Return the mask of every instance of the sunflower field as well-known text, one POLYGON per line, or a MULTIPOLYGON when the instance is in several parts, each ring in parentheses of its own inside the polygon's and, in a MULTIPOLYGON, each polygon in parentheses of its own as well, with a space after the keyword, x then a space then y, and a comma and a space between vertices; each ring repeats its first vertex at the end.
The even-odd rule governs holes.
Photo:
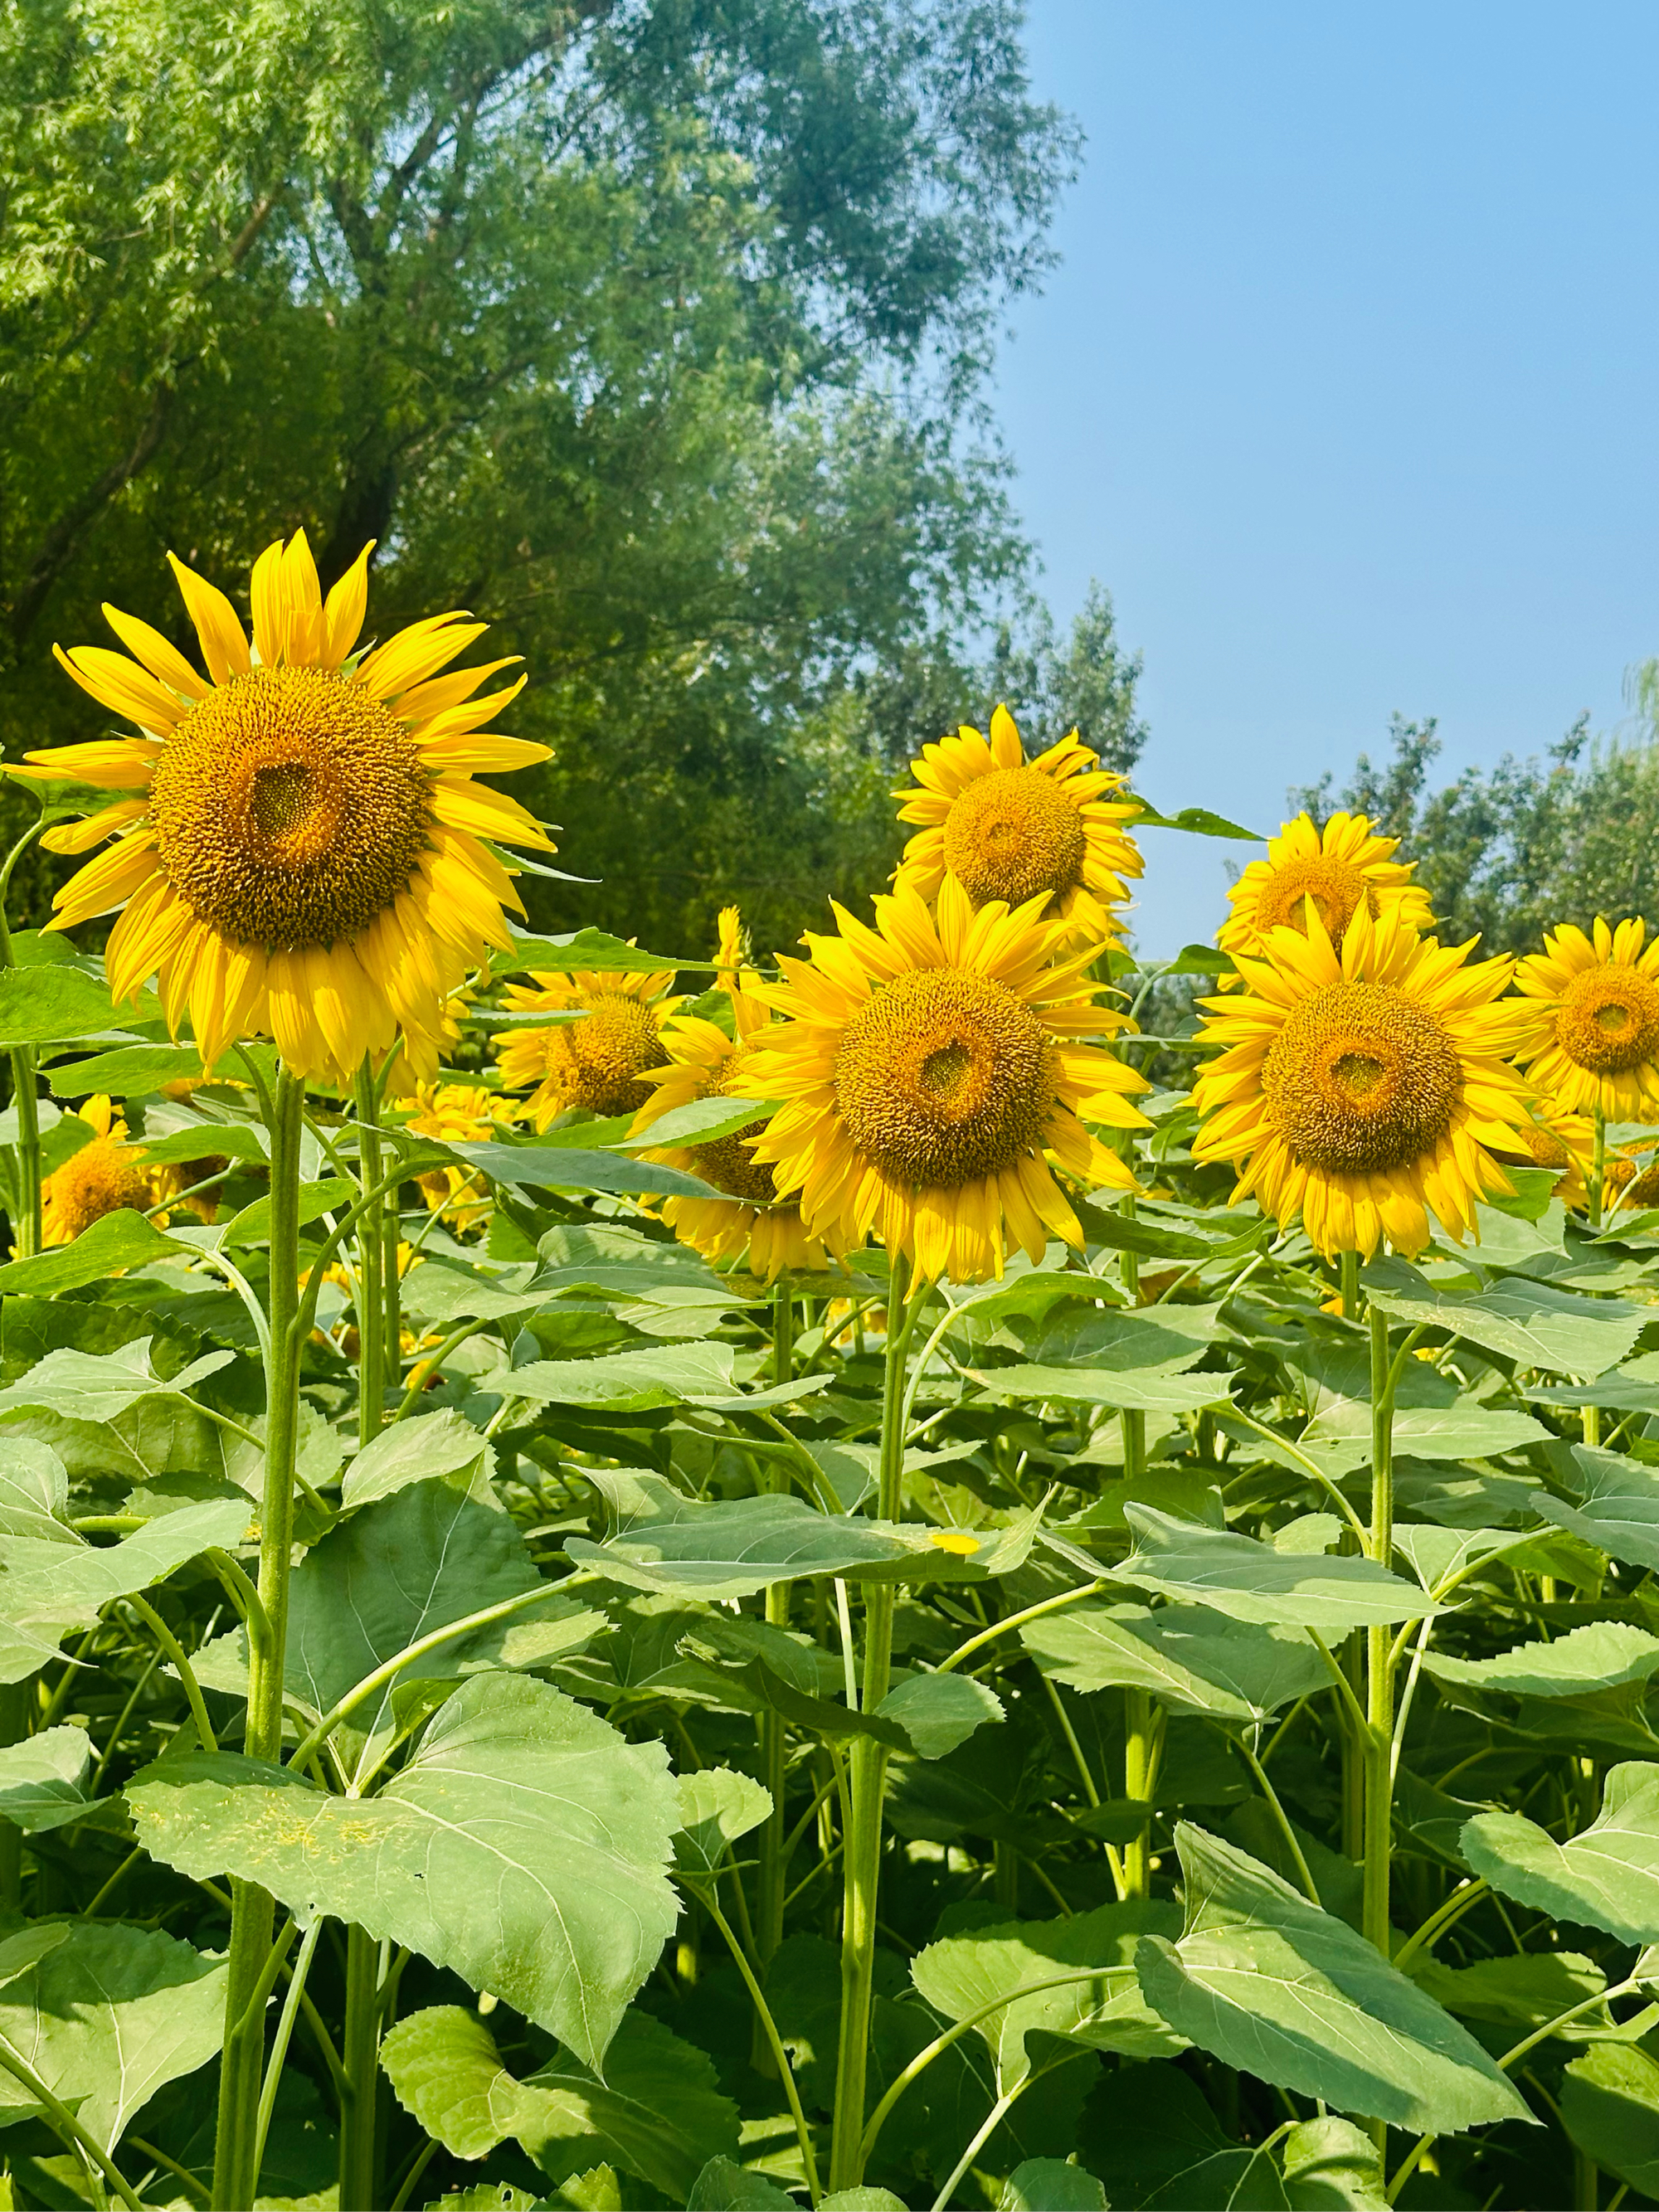
POLYGON ((1030 758, 1007 712, 927 745, 896 802, 910 838, 893 882, 791 950, 756 947, 730 910, 713 945, 652 950, 598 931, 528 934, 520 884, 554 864, 554 836, 494 784, 544 750, 496 731, 522 681, 453 613, 368 644, 368 554, 325 596, 302 533, 258 558, 243 617, 217 583, 173 563, 199 653, 109 607, 117 642, 58 654, 88 699, 87 738, 8 764, 41 810, 0 876, 34 842, 74 862, 51 929, 0 934, 0 1044, 11 1069, 0 1170, 11 1242, 0 1288, 0 2187, 18 2207, 697 2208, 696 2211, 1632 2206, 1659 2195, 1659 951, 1634 918, 1558 931, 1519 961, 1441 941, 1408 855, 1358 815, 1293 822, 1242 871, 1218 943, 1143 966, 1125 939, 1140 825, 1246 838, 1203 810, 1158 816, 1073 736, 1030 758), (1136 1026, 1166 975, 1204 994, 1173 1037, 1136 1026))

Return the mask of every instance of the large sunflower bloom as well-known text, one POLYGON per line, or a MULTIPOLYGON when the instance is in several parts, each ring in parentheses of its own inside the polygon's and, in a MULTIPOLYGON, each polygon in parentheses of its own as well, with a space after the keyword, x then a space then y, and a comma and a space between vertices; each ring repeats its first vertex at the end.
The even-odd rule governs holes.
POLYGON ((749 1094, 787 1102, 752 1147, 756 1159, 771 1166, 780 1195, 798 1194, 806 1231, 852 1249, 875 1230, 891 1253, 908 1253, 924 1278, 969 1281, 1001 1271, 1010 1241, 1037 1261, 1051 1235, 1080 1246, 1082 1231, 1048 1161, 1092 1186, 1134 1187, 1129 1169, 1091 1134, 1085 1121, 1123 1129, 1149 1127, 1128 1097, 1147 1085, 1097 1041, 1127 1026, 1126 1018, 1099 1008, 1086 969, 1093 954, 1057 962, 1072 925, 1042 920, 1044 893, 1012 910, 997 900, 975 911, 959 880, 945 878, 933 915, 910 884, 877 901, 873 931, 837 907, 838 936, 805 935, 809 958, 781 960, 785 981, 765 994, 786 1019, 757 1040, 742 1081, 749 1094))
POLYGON ((975 908, 998 900, 1012 908, 1042 896, 1045 916, 1070 920, 1098 946, 1118 939, 1122 927, 1114 909, 1127 899, 1126 879, 1141 875, 1142 856, 1124 827, 1141 809, 1124 794, 1124 778, 1101 769, 1097 755, 1080 742, 1076 730, 1029 762, 1012 715, 1000 705, 992 717, 989 738, 969 726, 925 748, 912 770, 915 783, 897 792, 900 820, 925 825, 908 842, 895 880, 931 902, 948 873, 961 883, 975 908))
POLYGON ((173 568, 203 651, 205 677, 150 626, 106 605, 105 616, 135 659, 88 646, 57 653, 70 674, 101 704, 135 725, 138 733, 34 753, 13 775, 94 785, 113 794, 111 803, 80 823, 46 832, 51 849, 79 854, 114 837, 57 896, 56 929, 121 908, 105 954, 112 996, 128 1000, 154 974, 175 1033, 187 1007, 205 1064, 245 1033, 269 1034, 293 1072, 344 1083, 402 1031, 417 1073, 434 1072, 441 1005, 490 944, 511 949, 502 908, 523 908, 489 840, 552 849, 542 828, 514 801, 472 779, 545 759, 548 748, 489 733, 483 726, 518 693, 522 679, 477 700, 471 695, 504 662, 439 675, 484 629, 453 613, 420 622, 354 659, 366 606, 368 550, 323 600, 304 532, 263 553, 252 571, 252 645, 224 594, 173 557, 173 568))
POLYGON ((1398 908, 1413 927, 1421 930, 1432 920, 1427 892, 1411 881, 1412 866, 1393 860, 1400 841, 1376 834, 1367 817, 1338 812, 1320 830, 1304 811, 1268 842, 1267 858, 1249 863, 1229 892, 1231 913, 1217 933, 1217 944, 1229 952, 1262 955, 1269 932, 1282 926, 1303 930, 1307 901, 1310 898, 1332 943, 1340 945, 1349 923, 1362 906, 1374 921, 1386 910, 1398 908))
POLYGON ((94 1134, 45 1180, 42 1186, 42 1237, 47 1246, 69 1243, 104 1216, 125 1208, 146 1212, 163 1194, 142 1148, 127 1142, 127 1127, 107 1096, 99 1094, 86 1100, 77 1110, 79 1117, 94 1134))
MULTIPOLYGON (((786 1272, 823 1270, 841 1248, 805 1234, 798 1206, 778 1202, 773 1170, 754 1158, 753 1142, 765 1125, 758 1121, 732 1135, 695 1147, 663 1148, 650 1157, 696 1176, 731 1195, 725 1198, 671 1198, 662 1204, 662 1217, 678 1237, 713 1262, 738 1261, 769 1283, 786 1272)), ((644 1133, 672 1110, 701 1098, 746 1095, 741 1079, 756 1046, 774 1020, 772 1009, 759 994, 760 977, 742 964, 738 909, 730 907, 721 911, 716 975, 731 1003, 733 1035, 702 1016, 679 1015, 665 1027, 662 1042, 670 1062, 641 1078, 653 1091, 636 1118, 635 1131, 644 1133)))
POLYGON ((576 1018, 502 1032, 497 1040, 499 1073, 509 1089, 534 1085, 526 1106, 538 1130, 544 1130, 563 1111, 575 1108, 605 1117, 635 1112, 652 1097, 643 1076, 663 1063, 662 1025, 683 1001, 666 996, 673 971, 533 972, 533 987, 507 986, 506 1004, 520 1012, 569 1013, 576 1018))
POLYGON ((1626 919, 1613 927, 1598 915, 1590 937, 1571 925, 1545 935, 1545 951, 1520 960, 1515 981, 1526 1003, 1516 1057, 1538 1088, 1564 1109, 1587 1114, 1600 1110, 1606 1120, 1659 1121, 1659 939, 1645 945, 1646 928, 1642 919, 1626 919))
POLYGON ((1210 1012, 1200 1035, 1225 1048, 1200 1073, 1193 1095, 1204 1121, 1192 1147, 1197 1159, 1232 1161, 1239 1169, 1236 1199, 1252 1194, 1283 1224, 1300 1217, 1310 1240, 1322 1254, 1373 1253, 1385 1237, 1398 1252, 1413 1256, 1430 1241, 1429 1209, 1454 1237, 1473 1231, 1478 1198, 1513 1188, 1492 1153, 1521 1150, 1530 1120, 1528 1090, 1506 1062, 1516 1028, 1515 1002, 1498 1002, 1514 966, 1508 957, 1469 963, 1470 945, 1449 948, 1420 937, 1399 906, 1376 919, 1357 911, 1336 947, 1315 909, 1302 933, 1285 927, 1271 933, 1265 959, 1236 956, 1242 988, 1202 1002, 1210 1012))

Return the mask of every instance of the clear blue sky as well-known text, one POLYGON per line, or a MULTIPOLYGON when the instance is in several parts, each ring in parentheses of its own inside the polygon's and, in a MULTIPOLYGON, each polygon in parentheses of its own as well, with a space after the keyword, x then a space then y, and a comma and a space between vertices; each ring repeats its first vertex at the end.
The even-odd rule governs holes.
MULTIPOLYGON (((1112 591, 1123 641, 1146 656, 1142 703, 1152 732, 1139 781, 1164 811, 1200 803, 1263 830, 1278 825, 1285 787, 1385 750, 1389 712, 1440 718, 1443 773, 1547 747, 1585 708, 1600 731, 1620 721, 1625 667, 1659 649, 1659 14, 1656 0, 1029 0, 1033 86, 1078 117, 1089 143, 1054 231, 1062 258, 1041 298, 1018 303, 999 363, 999 422, 1018 469, 1014 496, 1042 556, 1055 613, 1068 620, 1095 574, 1112 591)), ((1152 834, 1137 926, 1144 954, 1210 934, 1222 912, 1228 847, 1152 834)))

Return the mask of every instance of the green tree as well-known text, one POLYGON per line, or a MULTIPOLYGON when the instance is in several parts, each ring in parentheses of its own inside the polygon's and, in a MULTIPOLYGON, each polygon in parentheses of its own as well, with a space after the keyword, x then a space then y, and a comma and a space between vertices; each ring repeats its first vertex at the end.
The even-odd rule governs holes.
POLYGON ((1535 950, 1543 930, 1567 921, 1586 927, 1596 915, 1640 915, 1659 925, 1659 659, 1632 669, 1626 684, 1631 715, 1617 732, 1591 742, 1586 714, 1543 758, 1504 756, 1491 771, 1471 769, 1437 792, 1429 788, 1430 769, 1440 745, 1434 720, 1391 720, 1392 757, 1380 765, 1361 754, 1347 787, 1334 794, 1332 777, 1287 794, 1291 811, 1305 808, 1322 823, 1339 805, 1365 813, 1402 843, 1433 902, 1443 935, 1455 940, 1479 934, 1488 951, 1535 950))
POLYGON ((564 860, 603 890, 532 884, 538 920, 599 917, 669 942, 701 934, 724 896, 771 902, 780 927, 813 910, 858 779, 887 745, 881 724, 856 737, 848 702, 887 697, 925 662, 941 692, 970 640, 1029 603, 1029 555, 1010 517, 1001 458, 975 441, 974 407, 1000 305, 1042 274, 1048 213, 1077 149, 1071 127, 1028 94, 1013 0, 18 0, 0 25, 0 629, 10 750, 89 733, 92 714, 47 659, 50 641, 98 639, 104 599, 182 635, 161 556, 168 546, 229 584, 272 536, 304 524, 327 580, 375 538, 377 625, 459 602, 495 623, 496 650, 523 652, 535 678, 513 726, 556 747, 531 798, 565 825, 564 860))

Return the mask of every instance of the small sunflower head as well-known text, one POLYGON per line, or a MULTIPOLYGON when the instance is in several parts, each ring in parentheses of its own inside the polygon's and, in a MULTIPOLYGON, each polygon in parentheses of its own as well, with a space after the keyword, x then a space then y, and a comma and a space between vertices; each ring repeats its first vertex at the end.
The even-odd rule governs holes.
POLYGON ((114 1113, 109 1097, 100 1096, 86 1101, 79 1115, 95 1133, 45 1180, 42 1189, 43 1240, 51 1246, 70 1243, 105 1216, 121 1210, 145 1211, 156 1202, 157 1192, 143 1149, 126 1141, 125 1123, 114 1113))
POLYGON ((1545 937, 1544 951, 1520 961, 1516 979, 1524 1002, 1524 1018, 1516 1054, 1532 1082, 1565 1111, 1582 1115, 1599 1110, 1606 1119, 1650 1122, 1659 1120, 1659 940, 1647 945, 1645 923, 1635 917, 1613 926, 1598 917, 1589 934, 1569 925, 1545 937))
POLYGON ((1372 923, 1397 908, 1413 927, 1421 930, 1431 919, 1427 895, 1411 881, 1412 868, 1393 860, 1399 841, 1376 835, 1366 817, 1337 813, 1320 830, 1304 812, 1270 842, 1266 859, 1249 864, 1230 891, 1231 915, 1218 934, 1218 942, 1230 952, 1260 953, 1275 928, 1290 927, 1305 934, 1310 902, 1321 927, 1334 945, 1340 947, 1356 915, 1363 913, 1372 923))
POLYGON ((663 1024, 681 1002, 665 996, 672 972, 538 974, 535 989, 510 987, 506 996, 514 1011, 568 1014, 568 1019, 503 1034, 500 1041, 500 1071, 507 1087, 535 1086, 526 1104, 538 1128, 545 1128, 560 1112, 574 1109, 605 1117, 637 1112, 653 1095, 644 1076, 664 1062, 663 1024))

